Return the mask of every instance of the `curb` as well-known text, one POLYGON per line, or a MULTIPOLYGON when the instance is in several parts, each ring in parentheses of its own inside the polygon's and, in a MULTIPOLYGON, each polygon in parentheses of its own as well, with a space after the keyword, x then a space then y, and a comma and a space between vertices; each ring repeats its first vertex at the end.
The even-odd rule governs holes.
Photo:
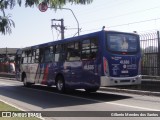
POLYGON ((0 77, 0 79, 2 79, 13 80, 17 81, 16 78, 3 77, 0 77))
POLYGON ((102 87, 98 90, 111 92, 115 92, 119 93, 117 92, 122 93, 128 93, 141 95, 154 96, 158 96, 159 97, 160 96, 160 92, 144 91, 138 90, 122 89, 117 88, 103 87, 102 87))

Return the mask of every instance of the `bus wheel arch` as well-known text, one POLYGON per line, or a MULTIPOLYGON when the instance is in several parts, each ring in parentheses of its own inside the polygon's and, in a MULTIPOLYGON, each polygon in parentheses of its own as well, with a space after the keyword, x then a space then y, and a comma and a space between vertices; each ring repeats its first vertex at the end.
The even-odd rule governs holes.
POLYGON ((62 93, 65 91, 65 80, 63 75, 59 73, 59 75, 58 73, 55 79, 55 82, 57 90, 62 93))

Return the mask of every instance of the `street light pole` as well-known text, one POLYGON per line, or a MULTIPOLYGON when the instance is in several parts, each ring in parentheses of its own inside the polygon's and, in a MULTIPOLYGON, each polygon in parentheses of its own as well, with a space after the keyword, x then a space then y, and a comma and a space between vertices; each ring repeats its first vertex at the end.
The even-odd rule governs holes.
POLYGON ((80 33, 79 31, 80 29, 79 28, 79 24, 78 20, 75 15, 72 9, 66 8, 62 8, 60 9, 70 10, 72 13, 77 23, 78 30, 77 34, 78 32, 78 37, 80 33))

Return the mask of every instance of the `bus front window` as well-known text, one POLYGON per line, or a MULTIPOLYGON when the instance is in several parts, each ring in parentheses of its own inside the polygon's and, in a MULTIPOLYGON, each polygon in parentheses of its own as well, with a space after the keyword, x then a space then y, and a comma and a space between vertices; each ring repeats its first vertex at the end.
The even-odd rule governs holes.
POLYGON ((134 53, 138 51, 138 45, 139 45, 138 41, 138 37, 135 35, 125 34, 121 33, 117 34, 112 33, 108 34, 107 35, 107 49, 111 52, 120 53, 122 52, 131 53, 135 52, 134 53))

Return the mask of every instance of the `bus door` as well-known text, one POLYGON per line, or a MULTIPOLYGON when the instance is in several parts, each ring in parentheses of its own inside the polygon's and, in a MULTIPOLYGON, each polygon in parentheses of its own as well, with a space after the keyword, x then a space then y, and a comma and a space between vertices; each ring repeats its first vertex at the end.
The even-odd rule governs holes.
POLYGON ((37 56, 37 52, 36 54, 37 50, 33 49, 30 51, 28 51, 28 76, 27 76, 30 81, 30 82, 35 83, 35 79, 36 73, 38 66, 38 61, 36 60, 37 56))
POLYGON ((48 84, 49 75, 48 77, 49 73, 49 70, 52 63, 52 57, 50 51, 51 48, 49 47, 45 48, 40 49, 40 53, 39 56, 41 58, 37 58, 39 59, 39 63, 36 74, 36 82, 39 83, 44 84, 48 84))
POLYGON ((98 46, 98 39, 96 38, 88 38, 90 39, 86 39, 82 41, 82 52, 81 56, 83 63, 83 82, 85 87, 86 85, 86 88, 91 87, 91 88, 94 87, 99 86, 98 75, 98 65, 97 60, 98 56, 97 58, 98 54, 97 56, 98 46))

